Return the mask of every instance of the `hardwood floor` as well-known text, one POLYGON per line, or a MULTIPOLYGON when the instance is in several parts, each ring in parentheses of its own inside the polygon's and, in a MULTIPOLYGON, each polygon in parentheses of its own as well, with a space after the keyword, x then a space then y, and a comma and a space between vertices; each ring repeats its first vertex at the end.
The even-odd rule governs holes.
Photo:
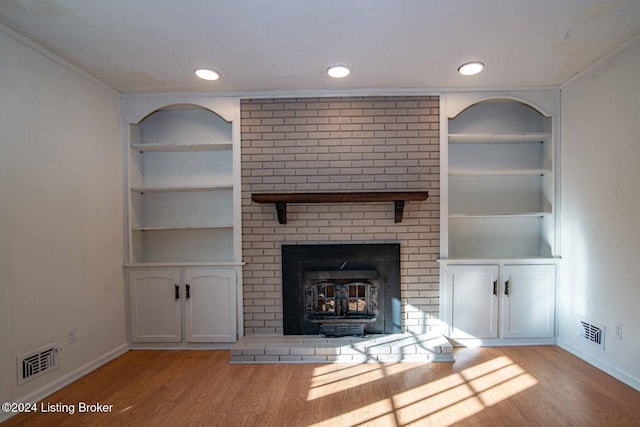
POLYGON ((16 415, 1 426, 59 426, 72 425, 111 426, 116 425, 139 426, 149 425, 168 426, 354 426, 369 425, 392 426, 443 426, 447 425, 474 426, 640 426, 640 393, 557 347, 556 346, 461 349, 455 349, 455 363, 400 363, 345 365, 295 364, 261 365, 230 365, 228 351, 131 351, 45 399, 38 407, 60 403, 75 407, 75 414, 48 412, 16 415), (109 413, 78 413, 78 403, 114 405, 109 413))

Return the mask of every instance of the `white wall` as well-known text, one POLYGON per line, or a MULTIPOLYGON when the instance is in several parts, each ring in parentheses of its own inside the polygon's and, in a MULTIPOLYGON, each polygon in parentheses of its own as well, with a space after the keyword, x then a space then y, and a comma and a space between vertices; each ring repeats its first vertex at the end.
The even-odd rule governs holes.
POLYGON ((571 82, 561 91, 562 123, 561 187, 562 191, 562 254, 564 259, 559 287, 559 344, 640 390, 640 214, 640 84, 638 80, 640 65, 640 38, 623 51, 571 82), (580 340, 578 336, 577 315, 602 324, 607 328, 604 351, 580 340), (612 337, 612 322, 622 322, 622 340, 612 337))
POLYGON ((124 286, 122 270, 122 166, 119 95, 56 63, 0 31, 0 402, 13 401, 39 396, 74 376, 126 349, 124 286), (56 341, 60 343, 60 369, 17 387, 16 356, 56 341), (77 328, 77 343, 67 344, 67 330, 72 327, 77 328))

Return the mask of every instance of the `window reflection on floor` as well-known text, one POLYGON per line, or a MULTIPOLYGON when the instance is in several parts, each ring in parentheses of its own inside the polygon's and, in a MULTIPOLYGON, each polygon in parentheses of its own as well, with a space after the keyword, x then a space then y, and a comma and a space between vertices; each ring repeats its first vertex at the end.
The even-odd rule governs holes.
MULTIPOLYGON (((355 426, 365 423, 370 425, 402 426, 412 424, 445 426, 453 424, 507 399, 537 384, 537 380, 507 356, 501 356, 465 369, 459 372, 415 387, 316 424, 313 426, 355 426)), ((342 393, 365 383, 380 380, 415 368, 414 364, 405 363, 389 364, 370 363, 358 365, 325 365, 315 369, 307 400, 312 400, 324 397, 334 393, 342 393)))

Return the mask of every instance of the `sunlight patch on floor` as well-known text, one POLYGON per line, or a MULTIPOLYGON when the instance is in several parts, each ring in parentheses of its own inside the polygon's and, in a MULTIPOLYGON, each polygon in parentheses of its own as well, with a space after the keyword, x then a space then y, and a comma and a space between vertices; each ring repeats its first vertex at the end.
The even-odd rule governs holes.
POLYGON ((483 409, 483 405, 477 398, 472 388, 467 384, 462 376, 458 374, 454 374, 395 395, 392 399, 401 425, 421 419, 435 417, 438 421, 451 420, 453 415, 463 413, 465 417, 478 412, 483 409))
POLYGON ((518 365, 514 363, 506 356, 502 356, 491 361, 464 370, 461 374, 476 393, 485 406, 491 406, 512 396, 538 383, 534 378, 518 365))
MULTIPOLYGON (((344 426, 370 425, 403 426, 412 424, 445 426, 453 424, 480 412, 486 408, 503 401, 537 384, 537 380, 509 358, 504 355, 465 369, 457 373, 426 383, 357 409, 323 421, 313 426, 337 425, 344 426)), ((414 369, 417 365, 400 363, 391 365, 377 364, 373 365, 360 365, 340 368, 323 366, 315 369, 311 388, 308 395, 308 401, 336 393, 343 393, 347 390, 372 381, 383 381, 387 378, 414 369)))
POLYGON ((368 364, 350 365, 328 365, 316 368, 314 371, 307 398, 308 401, 324 397, 333 394, 337 390, 341 392, 353 387, 358 387, 365 383, 383 380, 388 376, 398 374, 414 368, 419 365, 411 363, 401 363, 382 365, 378 363, 366 363, 368 364))
POLYGON ((320 422, 312 425, 314 427, 327 427, 367 425, 376 425, 393 426, 397 425, 395 418, 391 400, 386 399, 361 407, 356 410, 347 412, 340 415, 320 422))

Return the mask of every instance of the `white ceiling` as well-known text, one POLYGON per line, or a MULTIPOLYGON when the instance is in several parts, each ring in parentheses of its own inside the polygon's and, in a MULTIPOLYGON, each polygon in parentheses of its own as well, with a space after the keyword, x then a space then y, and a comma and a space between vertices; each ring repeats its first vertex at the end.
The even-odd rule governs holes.
POLYGON ((0 23, 52 52, 122 93, 210 91, 241 92, 291 90, 317 90, 427 88, 552 86, 560 84, 640 33, 640 0, 167 0, 0 0, 0 23), (468 60, 482 60, 487 66, 478 76, 462 77, 456 73, 457 66, 468 60), (211 67, 220 71, 222 78, 216 82, 199 81, 192 73, 196 67, 211 67), (326 76, 327 65, 346 63, 353 73, 345 79, 335 80, 326 76))

